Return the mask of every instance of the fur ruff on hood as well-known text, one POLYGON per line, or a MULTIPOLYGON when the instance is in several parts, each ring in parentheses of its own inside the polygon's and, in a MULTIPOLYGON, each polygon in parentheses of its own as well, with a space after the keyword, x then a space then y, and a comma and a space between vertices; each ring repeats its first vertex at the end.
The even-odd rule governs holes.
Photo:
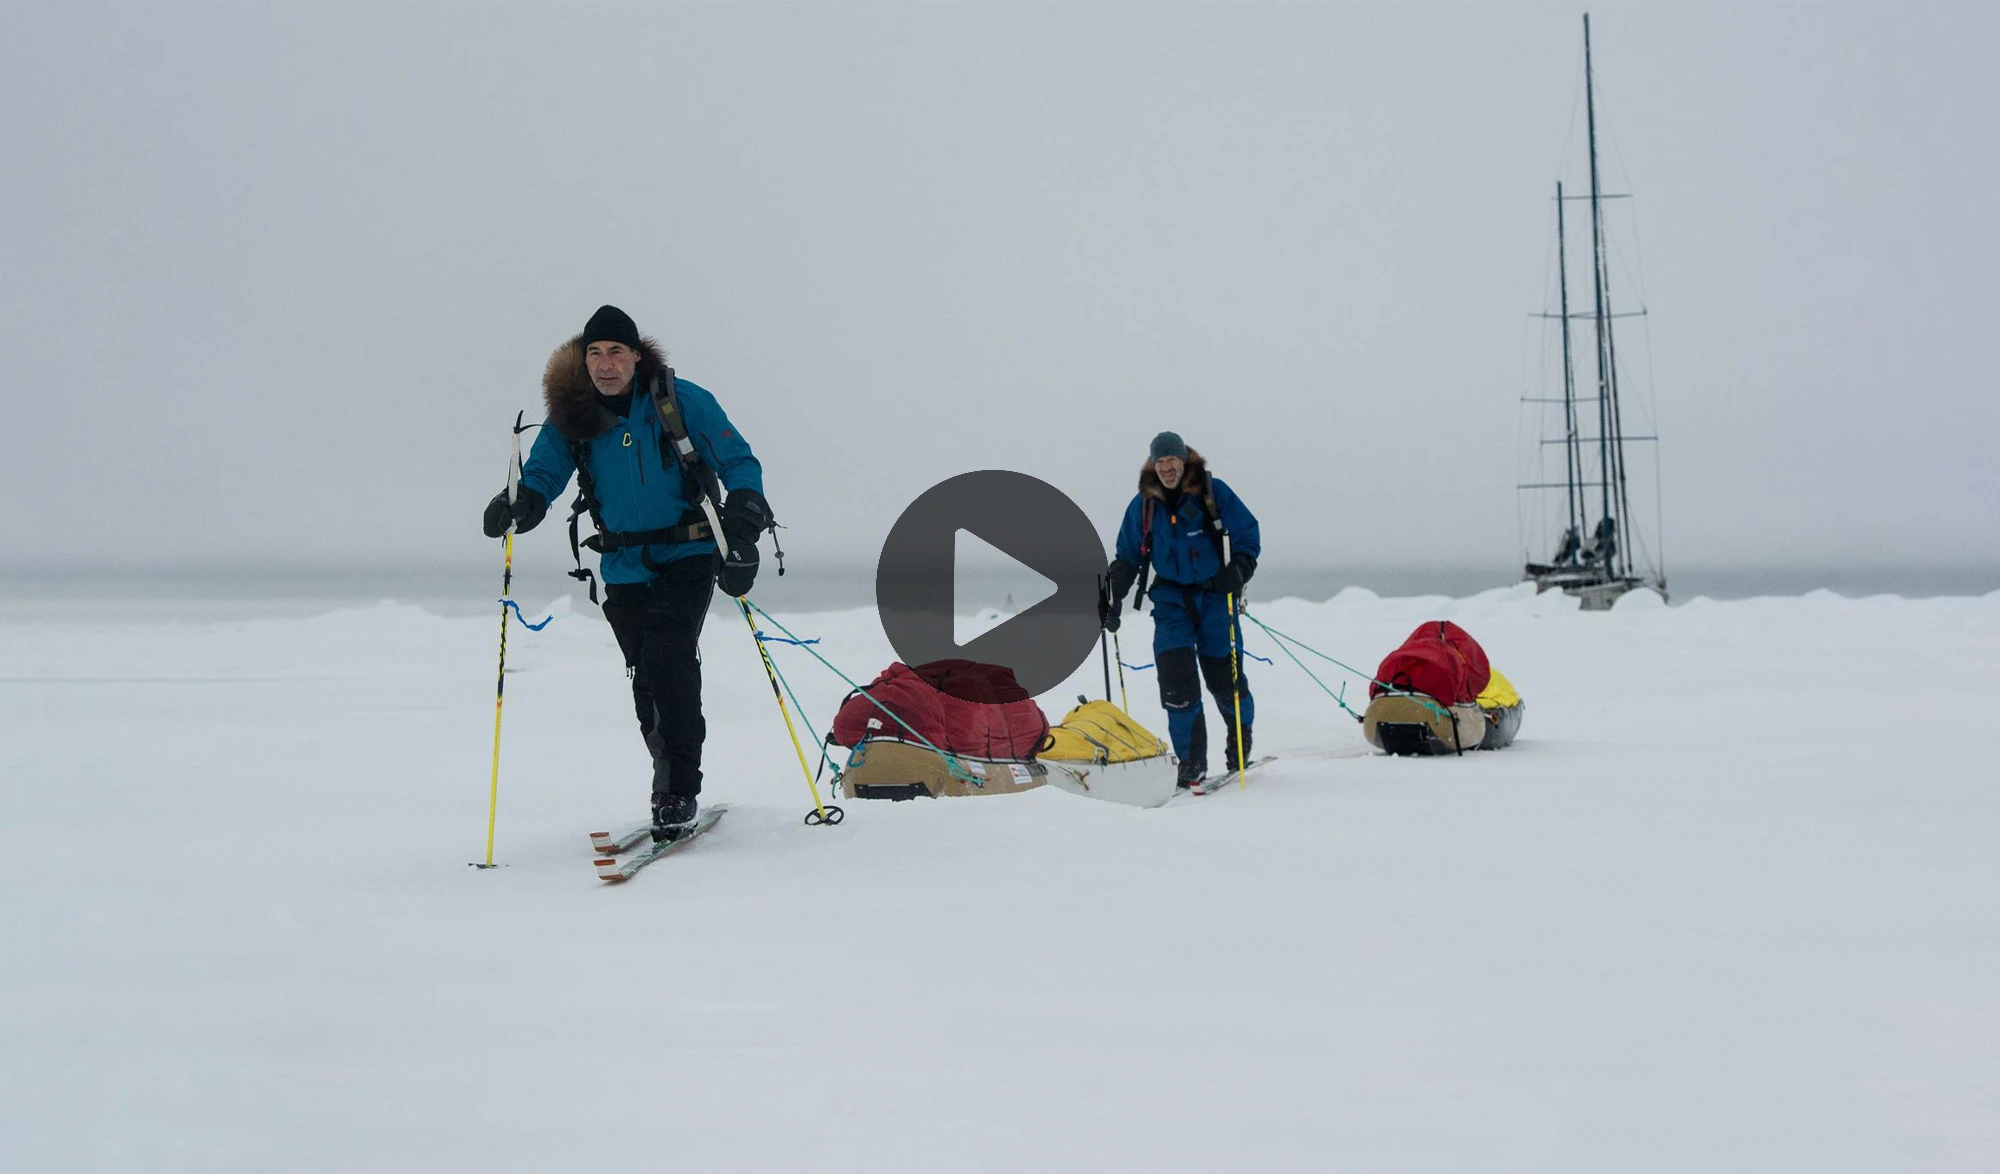
MULTIPOLYGON (((1189 446, 1184 463, 1185 468, 1177 490, 1180 494, 1200 497, 1209 490, 1209 479, 1205 461, 1198 451, 1189 446)), ((1168 493, 1154 469, 1153 463, 1149 461, 1142 469, 1139 479, 1138 491, 1142 496, 1165 503, 1168 493)))
MULTIPOLYGON (((552 353, 544 372, 543 391, 549 421, 565 439, 573 442, 590 440, 614 425, 618 419, 603 403, 585 365, 583 336, 579 333, 552 353)), ((666 367, 666 354, 653 337, 641 335, 639 350, 640 359, 635 369, 632 387, 636 394, 647 394, 655 375, 666 367)))

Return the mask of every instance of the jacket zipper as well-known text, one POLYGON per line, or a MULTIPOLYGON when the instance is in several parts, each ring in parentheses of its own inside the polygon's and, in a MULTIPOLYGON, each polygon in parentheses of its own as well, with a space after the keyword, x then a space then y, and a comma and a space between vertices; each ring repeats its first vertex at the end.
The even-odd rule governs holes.
MULTIPOLYGON (((635 440, 633 449, 640 485, 645 485, 645 462, 642 450, 644 445, 635 440)), ((639 431, 639 425, 636 417, 640 415, 639 398, 635 392, 632 410, 628 419, 628 426, 635 431, 639 431)))

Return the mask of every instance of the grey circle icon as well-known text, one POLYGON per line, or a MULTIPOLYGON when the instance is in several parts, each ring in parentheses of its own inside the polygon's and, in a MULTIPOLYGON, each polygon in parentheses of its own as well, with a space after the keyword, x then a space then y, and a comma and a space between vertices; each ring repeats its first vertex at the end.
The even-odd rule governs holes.
POLYGON ((876 575, 876 602, 883 629, 902 662, 914 666, 954 658, 1006 666, 1029 695, 1041 694, 1061 684, 1094 650, 1100 629, 1099 586, 1107 561, 1093 523, 1065 494, 1039 479, 1008 470, 982 470, 949 478, 923 493, 899 516, 882 548, 876 575), (1052 582, 1054 593, 961 646, 953 632, 956 537, 962 529, 1052 582))

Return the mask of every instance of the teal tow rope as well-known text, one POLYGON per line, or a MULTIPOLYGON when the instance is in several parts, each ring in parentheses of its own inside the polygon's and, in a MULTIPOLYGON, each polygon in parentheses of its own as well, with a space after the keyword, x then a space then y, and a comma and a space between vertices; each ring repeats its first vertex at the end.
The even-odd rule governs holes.
MULTIPOLYGON (((1304 667, 1285 645, 1292 644, 1370 682, 1391 695, 1409 697, 1449 721, 1454 717, 1449 711, 1427 696, 1399 688, 1352 667, 1296 639, 1278 631, 1246 613, 1247 617, 1267 634, 1273 637, 1293 661, 1304 667)), ((1337 697, 1341 707, 1359 720, 1362 716, 1356 713, 1337 697)), ((1308 674, 1332 697, 1332 692, 1307 669, 1308 674)))
MULTIPOLYGON (((1279 648, 1343 710, 1351 715, 1359 722, 1363 717, 1344 702, 1344 686, 1338 695, 1319 678, 1281 641, 1276 641, 1279 648)), ((1270 633, 1271 631, 1253 617, 1246 616, 1270 633)))
POLYGON ((802 640, 757 604, 746 600, 747 606, 759 616, 790 638, 790 642, 804 649, 851 688, 884 712, 911 734, 920 744, 938 754, 945 761, 948 772, 966 783, 983 788, 986 780, 963 765, 955 755, 931 742, 900 716, 835 666, 813 647, 817 640, 802 640))
MULTIPOLYGON (((799 714, 801 721, 815 740, 820 756, 819 767, 815 770, 814 779, 817 783, 823 768, 831 763, 826 750, 826 741, 821 739, 809 718, 806 710, 794 693, 787 678, 773 659, 771 667, 785 694, 799 714)), ((760 631, 755 634, 760 641, 793 644, 802 647, 819 642, 817 638, 810 640, 785 639, 776 637, 768 637, 760 631)))

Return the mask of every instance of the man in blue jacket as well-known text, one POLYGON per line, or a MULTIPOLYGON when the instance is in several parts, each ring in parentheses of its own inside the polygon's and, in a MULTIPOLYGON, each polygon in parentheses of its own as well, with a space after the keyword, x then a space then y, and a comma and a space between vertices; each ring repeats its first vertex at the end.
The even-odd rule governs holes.
POLYGON ((1207 774, 1207 737, 1201 697, 1203 678, 1222 712, 1226 739, 1225 762, 1228 770, 1238 769, 1237 701, 1240 696, 1242 752, 1248 758, 1255 707, 1241 669, 1240 630, 1229 610, 1232 596, 1240 608, 1242 588, 1254 572, 1261 549, 1258 522, 1227 484, 1209 474, 1204 459, 1175 433, 1162 431, 1152 442, 1149 462, 1140 474, 1138 493, 1127 508, 1108 570, 1110 593, 1104 621, 1107 630, 1117 630, 1124 597, 1148 566, 1155 578, 1150 590, 1140 589, 1153 600, 1155 662, 1162 703, 1167 712, 1171 739, 1179 761, 1178 782, 1184 787, 1201 781, 1207 774), (1225 534, 1229 551, 1227 563, 1222 556, 1225 534))
MULTIPOLYGON (((593 314, 582 333, 556 349, 544 372, 546 415, 511 503, 503 490, 486 507, 482 527, 489 538, 533 529, 576 474, 580 491, 569 518, 574 550, 579 516, 587 513, 599 532, 580 544, 598 552, 605 591, 603 609, 625 658, 640 728, 653 761, 651 802, 656 833, 667 835, 696 817, 704 733, 698 641, 715 584, 737 598, 749 593, 758 568, 757 538, 774 524, 762 490, 761 465, 709 391, 674 375, 655 339, 641 336, 631 317, 609 304, 593 314), (719 513, 728 555, 723 559, 701 504, 704 493, 720 498, 718 483, 729 491, 719 513)), ((590 582, 579 556, 575 577, 590 582)))

